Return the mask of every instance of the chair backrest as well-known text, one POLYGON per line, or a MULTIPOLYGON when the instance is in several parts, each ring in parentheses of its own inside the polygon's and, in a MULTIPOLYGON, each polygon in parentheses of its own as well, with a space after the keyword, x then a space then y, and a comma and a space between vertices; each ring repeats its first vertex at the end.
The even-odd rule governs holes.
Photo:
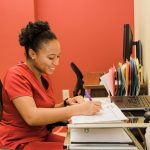
POLYGON ((77 78, 77 82, 73 92, 73 95, 76 96, 80 95, 84 96, 85 94, 85 89, 83 87, 84 81, 83 80, 83 76, 81 72, 77 66, 72 62, 71 61, 71 65, 70 63, 72 69, 75 73, 77 78))
POLYGON ((2 118, 2 107, 3 109, 2 104, 2 83, 0 79, 0 121, 2 118))

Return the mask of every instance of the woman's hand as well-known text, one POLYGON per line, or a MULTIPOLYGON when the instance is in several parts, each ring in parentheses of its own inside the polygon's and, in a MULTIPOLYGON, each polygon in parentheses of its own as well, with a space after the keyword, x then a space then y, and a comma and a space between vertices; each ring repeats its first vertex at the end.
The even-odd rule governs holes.
POLYGON ((72 105, 79 104, 83 102, 84 102, 84 98, 81 96, 76 96, 72 98, 68 98, 67 103, 68 105, 72 105))
POLYGON ((101 107, 101 103, 100 102, 90 101, 86 101, 84 102, 79 104, 78 107, 78 111, 79 115, 93 115, 100 111, 101 107))

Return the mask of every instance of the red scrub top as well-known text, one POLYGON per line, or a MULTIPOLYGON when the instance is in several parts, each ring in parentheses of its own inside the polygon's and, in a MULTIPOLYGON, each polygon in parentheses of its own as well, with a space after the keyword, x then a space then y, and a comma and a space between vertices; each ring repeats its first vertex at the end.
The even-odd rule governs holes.
POLYGON ((47 88, 42 87, 38 80, 33 73, 28 67, 25 63, 20 63, 15 66, 9 69, 3 81, 3 94, 2 92, 3 100, 3 114, 2 112, 3 118, 1 122, 0 120, 0 147, 6 148, 15 149, 21 144, 22 144, 34 141, 45 141, 47 137, 48 133, 45 126, 29 126, 23 119, 13 104, 13 100, 18 97, 23 96, 30 96, 34 99, 37 106, 37 107, 46 108, 54 107, 55 103, 55 100, 53 94, 51 83, 49 77, 45 75, 42 75, 42 79, 47 83, 47 88))

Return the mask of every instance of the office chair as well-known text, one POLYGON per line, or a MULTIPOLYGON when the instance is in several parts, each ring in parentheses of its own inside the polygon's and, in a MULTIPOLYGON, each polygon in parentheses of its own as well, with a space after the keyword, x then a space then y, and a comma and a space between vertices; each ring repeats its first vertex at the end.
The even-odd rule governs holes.
POLYGON ((75 85, 73 93, 73 96, 78 96, 79 95, 84 96, 85 94, 85 89, 83 87, 84 81, 83 80, 83 76, 81 72, 77 66, 76 66, 72 61, 70 65, 72 69, 75 73, 77 78, 77 80, 76 85, 75 85))
MULTIPOLYGON (((85 89, 83 87, 84 81, 82 80, 83 78, 83 76, 81 72, 77 66, 76 66, 72 61, 70 65, 72 69, 75 73, 77 78, 77 82, 74 89, 73 94, 73 96, 78 96, 79 95, 84 96, 85 94, 85 89)), ((49 131, 50 131, 54 128, 58 126, 68 126, 66 125, 70 122, 66 121, 60 121, 62 122, 58 122, 51 124, 47 125, 48 132, 49 131)))
MULTIPOLYGON (((2 83, 0 79, 0 122, 2 118, 2 111, 3 107, 2 98, 2 83)), ((8 150, 10 149, 6 149, 0 148, 0 150, 8 150)))
MULTIPOLYGON (((75 73, 77 78, 77 82, 74 89, 73 94, 73 96, 78 96, 79 95, 84 96, 85 94, 85 89, 83 87, 84 81, 82 80, 83 78, 83 76, 81 72, 77 66, 76 66, 72 61, 70 65, 72 69, 75 73)), ((52 131, 52 129, 58 126, 68 126, 66 125, 70 122, 66 121, 60 121, 62 122, 58 122, 51 124, 47 125, 47 127, 48 131, 52 131)))

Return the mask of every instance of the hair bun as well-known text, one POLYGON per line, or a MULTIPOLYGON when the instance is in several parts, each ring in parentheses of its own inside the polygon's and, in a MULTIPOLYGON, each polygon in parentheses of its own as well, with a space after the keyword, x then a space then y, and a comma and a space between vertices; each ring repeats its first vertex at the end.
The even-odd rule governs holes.
POLYGON ((29 22, 26 27, 22 29, 20 35, 19 34, 19 39, 20 45, 24 46, 26 45, 30 45, 35 38, 36 37, 40 34, 44 32, 49 30, 50 32, 50 28, 48 22, 44 21, 46 22, 42 21, 36 21, 35 23, 29 22))

